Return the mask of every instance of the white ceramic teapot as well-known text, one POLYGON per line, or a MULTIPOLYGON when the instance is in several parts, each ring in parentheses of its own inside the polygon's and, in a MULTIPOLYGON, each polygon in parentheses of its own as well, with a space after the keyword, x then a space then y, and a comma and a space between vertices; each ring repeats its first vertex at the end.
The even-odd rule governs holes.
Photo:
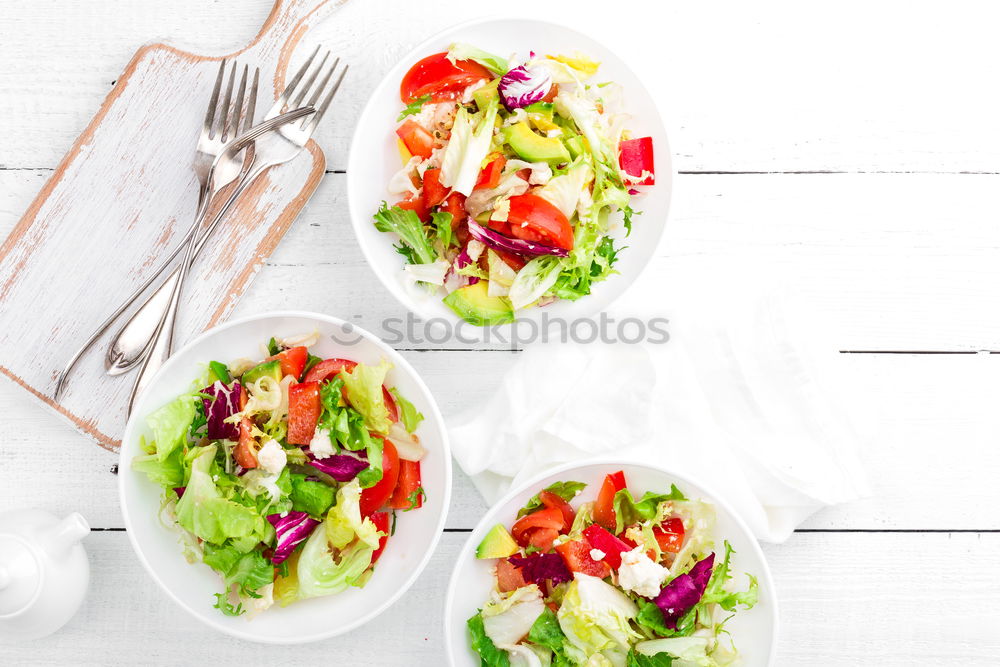
POLYGON ((14 641, 35 639, 54 633, 73 616, 82 602, 89 583, 89 566, 86 554, 79 541, 90 532, 89 525, 79 513, 72 513, 62 520, 43 510, 17 510, 0 513, 0 641, 14 641))

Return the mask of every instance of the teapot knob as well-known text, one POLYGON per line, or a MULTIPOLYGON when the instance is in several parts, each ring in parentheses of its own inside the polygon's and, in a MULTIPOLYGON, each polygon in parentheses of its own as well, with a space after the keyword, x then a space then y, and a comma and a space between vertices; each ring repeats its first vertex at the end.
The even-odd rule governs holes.
POLYGON ((62 555, 89 533, 90 529, 89 525, 81 514, 73 512, 57 524, 43 532, 40 537, 45 549, 54 557, 62 555))

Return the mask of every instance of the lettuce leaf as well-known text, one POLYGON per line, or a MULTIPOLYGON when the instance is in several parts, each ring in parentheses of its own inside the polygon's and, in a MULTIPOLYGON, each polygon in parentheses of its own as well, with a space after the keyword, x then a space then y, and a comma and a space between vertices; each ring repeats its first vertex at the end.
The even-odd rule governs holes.
POLYGON ((183 459, 183 453, 182 449, 176 449, 163 459, 156 454, 152 454, 137 456, 132 460, 132 468, 147 475, 151 481, 167 489, 171 489, 184 486, 185 471, 183 459))
POLYGON ((291 477, 291 489, 290 496, 292 503, 292 509, 296 511, 305 512, 314 517, 322 517, 333 504, 335 492, 332 487, 322 482, 308 480, 305 474, 293 473, 291 477))
POLYGON ((269 561, 265 559, 260 551, 255 549, 245 553, 235 546, 229 544, 221 546, 205 544, 203 561, 217 571, 223 577, 226 588, 234 584, 238 585, 242 594, 254 592, 267 585, 272 583, 274 578, 274 567, 269 561))
POLYGON ((547 606, 542 613, 536 620, 529 631, 527 639, 535 644, 550 650, 554 656, 554 664, 558 666, 568 664, 568 660, 565 655, 565 649, 566 637, 559 624, 556 614, 547 606))
POLYGON ((385 403, 382 387, 388 372, 392 367, 391 363, 383 358, 376 366, 359 363, 352 371, 342 371, 337 375, 343 380, 347 393, 347 399, 351 406, 363 416, 366 424, 372 431, 383 434, 387 433, 391 425, 387 407, 385 403))
POLYGON ((567 589, 557 615, 559 624, 567 639, 565 646, 567 656, 576 664, 583 664, 598 654, 615 664, 624 664, 631 642, 642 638, 629 624, 639 611, 635 603, 617 588, 596 577, 578 573, 567 589))
POLYGON ((467 620, 467 625, 471 639, 471 647, 479 654, 482 667, 510 667, 510 661, 506 652, 497 648, 492 641, 486 634, 481 614, 477 613, 467 620))
POLYGON ((190 478, 184 493, 177 503, 176 512, 177 524, 207 542, 221 546, 228 538, 247 538, 257 533, 268 532, 270 527, 262 528, 259 523, 267 523, 253 508, 224 498, 215 484, 210 471, 217 449, 214 444, 203 448, 191 462, 190 478))
POLYGON ((540 588, 533 584, 518 588, 508 593, 495 593, 484 606, 481 612, 485 633, 497 647, 507 648, 516 644, 527 635, 535 622, 546 608, 540 588))
POLYGON ((616 529, 615 534, 620 534, 626 526, 650 520, 656 517, 659 506, 664 502, 687 499, 675 485, 671 485, 671 493, 663 494, 657 494, 650 492, 646 492, 639 501, 635 500, 628 489, 621 489, 615 495, 613 503, 616 520, 616 529))
POLYGON ((341 486, 337 493, 336 502, 327 514, 325 522, 325 532, 326 538, 333 549, 342 549, 356 539, 374 550, 378 546, 380 534, 377 528, 370 518, 361 516, 360 507, 361 486, 357 479, 341 486))
POLYGON ((523 268, 519 270, 510 288, 508 296, 514 309, 519 310, 531 305, 547 293, 555 284, 564 265, 562 258, 551 256, 540 256, 529 261, 523 268))
MULTIPOLYGON (((328 544, 326 531, 316 529, 302 547, 296 566, 296 599, 304 599, 339 593, 358 582, 369 567, 375 548, 358 539, 336 555, 331 552, 328 544)), ((287 596, 282 596, 283 603, 287 596)))
POLYGON ((162 462, 176 449, 180 448, 186 441, 188 431, 196 415, 195 403, 201 401, 201 397, 196 394, 186 394, 159 408, 147 417, 146 422, 152 431, 158 459, 162 462))
POLYGON ((374 217, 374 224, 378 231, 396 233, 400 238, 404 248, 409 249, 402 253, 409 259, 411 263, 426 264, 433 263, 437 258, 437 254, 434 250, 421 221, 415 212, 395 206, 390 208, 384 201, 374 217))
POLYGON ((394 398, 399 411, 400 418, 407 432, 412 434, 417 428, 424 417, 415 407, 412 403, 403 397, 396 388, 391 388, 390 392, 394 398))
POLYGON ((455 117, 449 141, 442 159, 440 179, 443 185, 466 196, 471 194, 478 179, 482 164, 490 150, 499 104, 498 97, 493 97, 485 108, 477 114, 469 114, 465 107, 460 107, 455 117))
POLYGON ((481 65, 497 75, 503 75, 511 68, 507 60, 466 43, 454 43, 450 47, 446 58, 453 63, 462 60, 471 60, 481 65))

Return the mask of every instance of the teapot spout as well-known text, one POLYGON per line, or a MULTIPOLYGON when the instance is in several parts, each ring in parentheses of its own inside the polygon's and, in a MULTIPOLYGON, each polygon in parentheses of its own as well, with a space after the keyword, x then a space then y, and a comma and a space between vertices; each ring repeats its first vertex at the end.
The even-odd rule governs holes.
POLYGON ((42 532, 39 536, 43 548, 53 557, 61 556, 90 532, 89 524, 81 514, 74 512, 52 527, 42 532))

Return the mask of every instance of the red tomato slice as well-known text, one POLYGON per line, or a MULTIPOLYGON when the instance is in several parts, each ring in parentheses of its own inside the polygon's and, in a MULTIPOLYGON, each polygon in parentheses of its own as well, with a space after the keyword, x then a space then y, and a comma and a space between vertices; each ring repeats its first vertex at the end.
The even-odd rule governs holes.
MULTIPOLYGON (((239 427, 239 442, 233 451, 233 456, 236 462, 242 467, 248 469, 256 468, 258 465, 258 460, 256 456, 256 442, 251 434, 251 428, 252 424, 249 418, 242 417, 239 427)), ((248 401, 247 393, 245 387, 241 392, 240 407, 241 411, 245 408, 248 401)))
POLYGON ((578 572, 603 579, 611 574, 611 566, 603 560, 597 562, 590 556, 590 552, 594 547, 585 539, 568 541, 555 547, 556 552, 560 554, 569 569, 573 572, 578 572))
POLYGON ((415 195, 407 194, 406 198, 396 203, 399 208, 406 210, 412 210, 422 222, 426 222, 430 220, 430 212, 424 201, 422 194, 415 195))
POLYGON ((413 155, 421 157, 426 159, 430 157, 434 147, 434 140, 433 135, 418 123, 411 118, 409 118, 400 126, 396 129, 396 133, 406 146, 408 151, 413 155))
POLYGON ((429 168, 424 172, 423 179, 423 196, 425 204, 429 207, 440 205, 446 199, 448 189, 443 186, 440 181, 440 168, 429 168))
POLYGON ((623 471, 618 472, 607 475, 603 483, 594 506, 593 515, 595 522, 613 533, 617 524, 613 506, 614 495, 620 490, 626 487, 623 471))
POLYGON ((656 539, 661 551, 669 553, 678 553, 682 548, 685 536, 685 532, 683 521, 678 518, 671 518, 663 521, 660 525, 653 528, 653 534, 656 539))
POLYGON ((281 370, 283 375, 291 375, 297 380, 300 378, 307 362, 309 353, 306 347, 302 346, 297 346, 284 351, 276 355, 267 358, 266 361, 277 360, 281 363, 281 370))
POLYGON ((559 92, 559 84, 553 84, 550 89, 548 93, 539 101, 544 102, 553 102, 555 98, 559 92))
POLYGON ((289 387, 288 426, 286 439, 289 444, 302 445, 308 445, 314 436, 317 423, 322 411, 318 382, 306 382, 293 385, 289 387))
POLYGON ((512 535, 517 543, 523 547, 529 544, 529 537, 528 532, 534 529, 543 528, 554 529, 557 533, 566 528, 562 512, 558 509, 544 508, 519 518, 512 527, 512 535))
POLYGON ((574 241, 572 226, 564 214, 554 205, 541 197, 530 193, 509 198, 510 206, 508 218, 512 235, 524 240, 565 249, 572 250, 574 241))
POLYGON ((566 530, 573 524, 575 517, 575 512, 569 503, 559 496, 546 490, 539 492, 539 499, 546 508, 551 508, 558 509, 562 514, 565 526, 566 530))
MULTIPOLYGON (((503 261, 515 271, 518 271, 526 265, 526 260, 519 255, 496 249, 497 248, 491 248, 503 261)), ((509 226, 506 231, 507 235, 509 235, 509 226)))
POLYGON ((593 547, 605 553, 604 561, 608 563, 613 569, 618 569, 621 564, 621 554, 635 548, 622 540, 616 537, 602 527, 596 524, 592 524, 583 531, 586 538, 593 547))
POLYGON ((381 480, 373 486, 362 490, 359 506, 362 515, 369 515, 381 509, 390 499, 397 484, 400 468, 400 462, 396 448, 391 441, 383 439, 382 463, 383 469, 383 475, 381 480))
POLYGON ((383 397, 387 409, 390 422, 394 423, 399 421, 399 411, 395 399, 389 390, 383 384, 383 397))
POLYGON ((560 534, 557 529, 540 527, 530 530, 527 535, 528 545, 533 547, 544 553, 552 549, 553 542, 560 534))
POLYGON ((306 375, 304 379, 305 382, 322 382, 331 376, 343 370, 350 372, 356 367, 357 363, 353 361, 339 358, 331 358, 322 361, 315 365, 306 375))
POLYGON ((495 188, 499 185, 507 159, 501 155, 489 162, 482 170, 478 178, 475 189, 488 189, 495 188))
POLYGON ((444 211, 452 214, 452 225, 453 229, 459 224, 464 222, 467 216, 465 208, 465 196, 457 192, 453 192, 446 199, 443 206, 444 211))
POLYGON ((500 592, 507 592, 512 591, 527 585, 520 568, 512 564, 506 559, 499 559, 496 565, 496 575, 498 583, 498 588, 500 592))
POLYGON ((422 507, 422 494, 418 492, 421 487, 420 461, 414 461, 400 460, 400 468, 398 481, 389 503, 390 508, 400 510, 414 509, 422 507))
POLYGON ((622 170, 631 177, 640 178, 646 172, 646 177, 633 183, 639 185, 651 185, 655 183, 655 173, 652 137, 644 137, 621 141, 619 145, 619 164, 622 170))
POLYGON ((372 566, 379 559, 383 552, 389 538, 390 528, 390 517, 388 512, 376 512, 368 516, 383 535, 380 537, 378 546, 372 555, 371 562, 372 566))
POLYGON ((447 52, 442 52, 425 57, 416 63, 403 77, 400 87, 400 98, 405 104, 425 95, 431 95, 436 99, 445 99, 453 97, 470 86, 474 82, 481 80, 489 80, 494 77, 489 70, 473 61, 461 60, 453 64, 447 58, 447 52))

